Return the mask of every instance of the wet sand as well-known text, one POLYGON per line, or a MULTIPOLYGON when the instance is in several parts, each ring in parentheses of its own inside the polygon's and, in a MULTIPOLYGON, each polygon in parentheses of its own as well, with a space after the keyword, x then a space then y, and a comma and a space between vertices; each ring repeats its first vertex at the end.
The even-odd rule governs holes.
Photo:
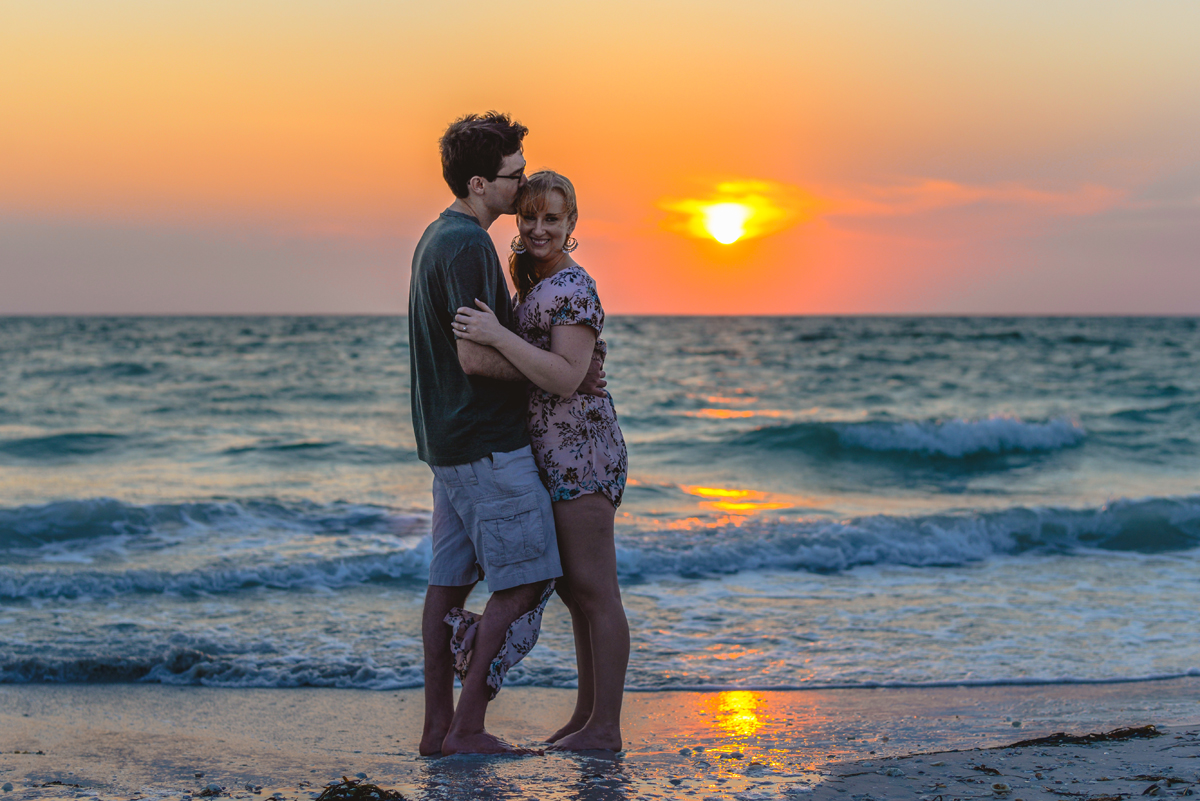
MULTIPOLYGON (((412 799, 663 799, 914 798, 1107 798, 1200 791, 1200 677, 1130 684, 767 692, 628 693, 624 718, 626 750, 618 756, 552 754, 525 758, 458 757, 426 760, 415 753, 423 703, 420 690, 377 692, 318 689, 222 689, 144 685, 0 685, 0 785, 12 784, 0 801, 53 798, 144 799, 198 799, 207 786, 221 786, 221 798, 311 800, 329 782, 361 774, 412 799), (1001 746, 1062 731, 1083 734, 1151 724, 1165 731, 1161 737, 1084 745, 1001 746)), ((571 691, 507 687, 493 704, 489 728, 517 743, 533 745, 567 716, 573 703, 571 691)))

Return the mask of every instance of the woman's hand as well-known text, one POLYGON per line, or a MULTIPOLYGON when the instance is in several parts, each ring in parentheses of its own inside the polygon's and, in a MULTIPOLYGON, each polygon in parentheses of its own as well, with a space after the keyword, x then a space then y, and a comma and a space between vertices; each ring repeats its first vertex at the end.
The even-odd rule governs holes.
POLYGON ((457 339, 463 339, 483 345, 495 347, 506 333, 510 332, 499 323, 498 319, 492 310, 480 300, 476 299, 475 303, 478 309, 463 307, 458 308, 452 326, 453 333, 457 339))

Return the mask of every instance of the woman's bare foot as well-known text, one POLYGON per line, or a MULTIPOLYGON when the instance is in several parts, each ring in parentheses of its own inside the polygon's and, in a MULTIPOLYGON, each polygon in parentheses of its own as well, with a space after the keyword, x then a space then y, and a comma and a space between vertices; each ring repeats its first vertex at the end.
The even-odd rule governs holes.
POLYGON ((548 750, 555 751, 588 751, 603 750, 617 752, 622 749, 622 742, 619 729, 605 730, 585 727, 573 733, 563 737, 548 750))
POLYGON ((572 718, 545 741, 552 744, 557 742, 563 738, 580 730, 585 726, 590 716, 590 712, 586 714, 573 714, 572 718))
POLYGON ((497 754, 520 755, 542 755, 541 751, 513 746, 484 731, 471 734, 459 735, 448 733, 441 744, 441 753, 445 756, 456 754, 497 754))

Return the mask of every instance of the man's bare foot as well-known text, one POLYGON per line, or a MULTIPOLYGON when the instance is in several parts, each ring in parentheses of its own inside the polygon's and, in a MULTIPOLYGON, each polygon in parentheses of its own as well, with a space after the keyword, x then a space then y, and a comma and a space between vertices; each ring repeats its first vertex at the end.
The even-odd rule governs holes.
POLYGON ((526 748, 515 747, 484 731, 472 734, 460 735, 448 732, 441 745, 441 753, 445 756, 456 754, 497 754, 520 755, 540 755, 544 752, 526 748))
POLYGON ((568 722, 547 739, 545 742, 553 744, 565 737, 578 731, 585 726, 590 716, 590 713, 586 715, 575 714, 568 722))
POLYGON ((556 751, 591 751, 602 750, 616 752, 622 750, 622 742, 619 730, 608 730, 594 729, 586 727, 562 738, 547 750, 556 751))

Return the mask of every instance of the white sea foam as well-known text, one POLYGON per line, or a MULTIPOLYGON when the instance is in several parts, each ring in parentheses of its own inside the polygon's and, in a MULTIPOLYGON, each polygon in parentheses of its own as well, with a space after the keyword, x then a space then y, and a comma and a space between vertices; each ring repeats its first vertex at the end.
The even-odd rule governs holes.
POLYGON ((844 446, 876 451, 899 451, 956 458, 985 453, 995 454, 1019 451, 1050 451, 1078 445, 1086 438, 1086 432, 1078 422, 1064 417, 1041 423, 1024 421, 1015 417, 993 416, 982 420, 955 419, 946 421, 920 422, 838 424, 834 426, 840 441, 844 446))
POLYGON ((268 660, 252 657, 229 658, 200 653, 180 655, 172 653, 166 662, 154 665, 140 681, 179 685, 197 684, 215 687, 238 688, 329 687, 345 689, 390 690, 423 686, 423 673, 415 667, 397 668, 378 666, 370 656, 355 655, 342 658, 311 654, 299 654, 268 660))

